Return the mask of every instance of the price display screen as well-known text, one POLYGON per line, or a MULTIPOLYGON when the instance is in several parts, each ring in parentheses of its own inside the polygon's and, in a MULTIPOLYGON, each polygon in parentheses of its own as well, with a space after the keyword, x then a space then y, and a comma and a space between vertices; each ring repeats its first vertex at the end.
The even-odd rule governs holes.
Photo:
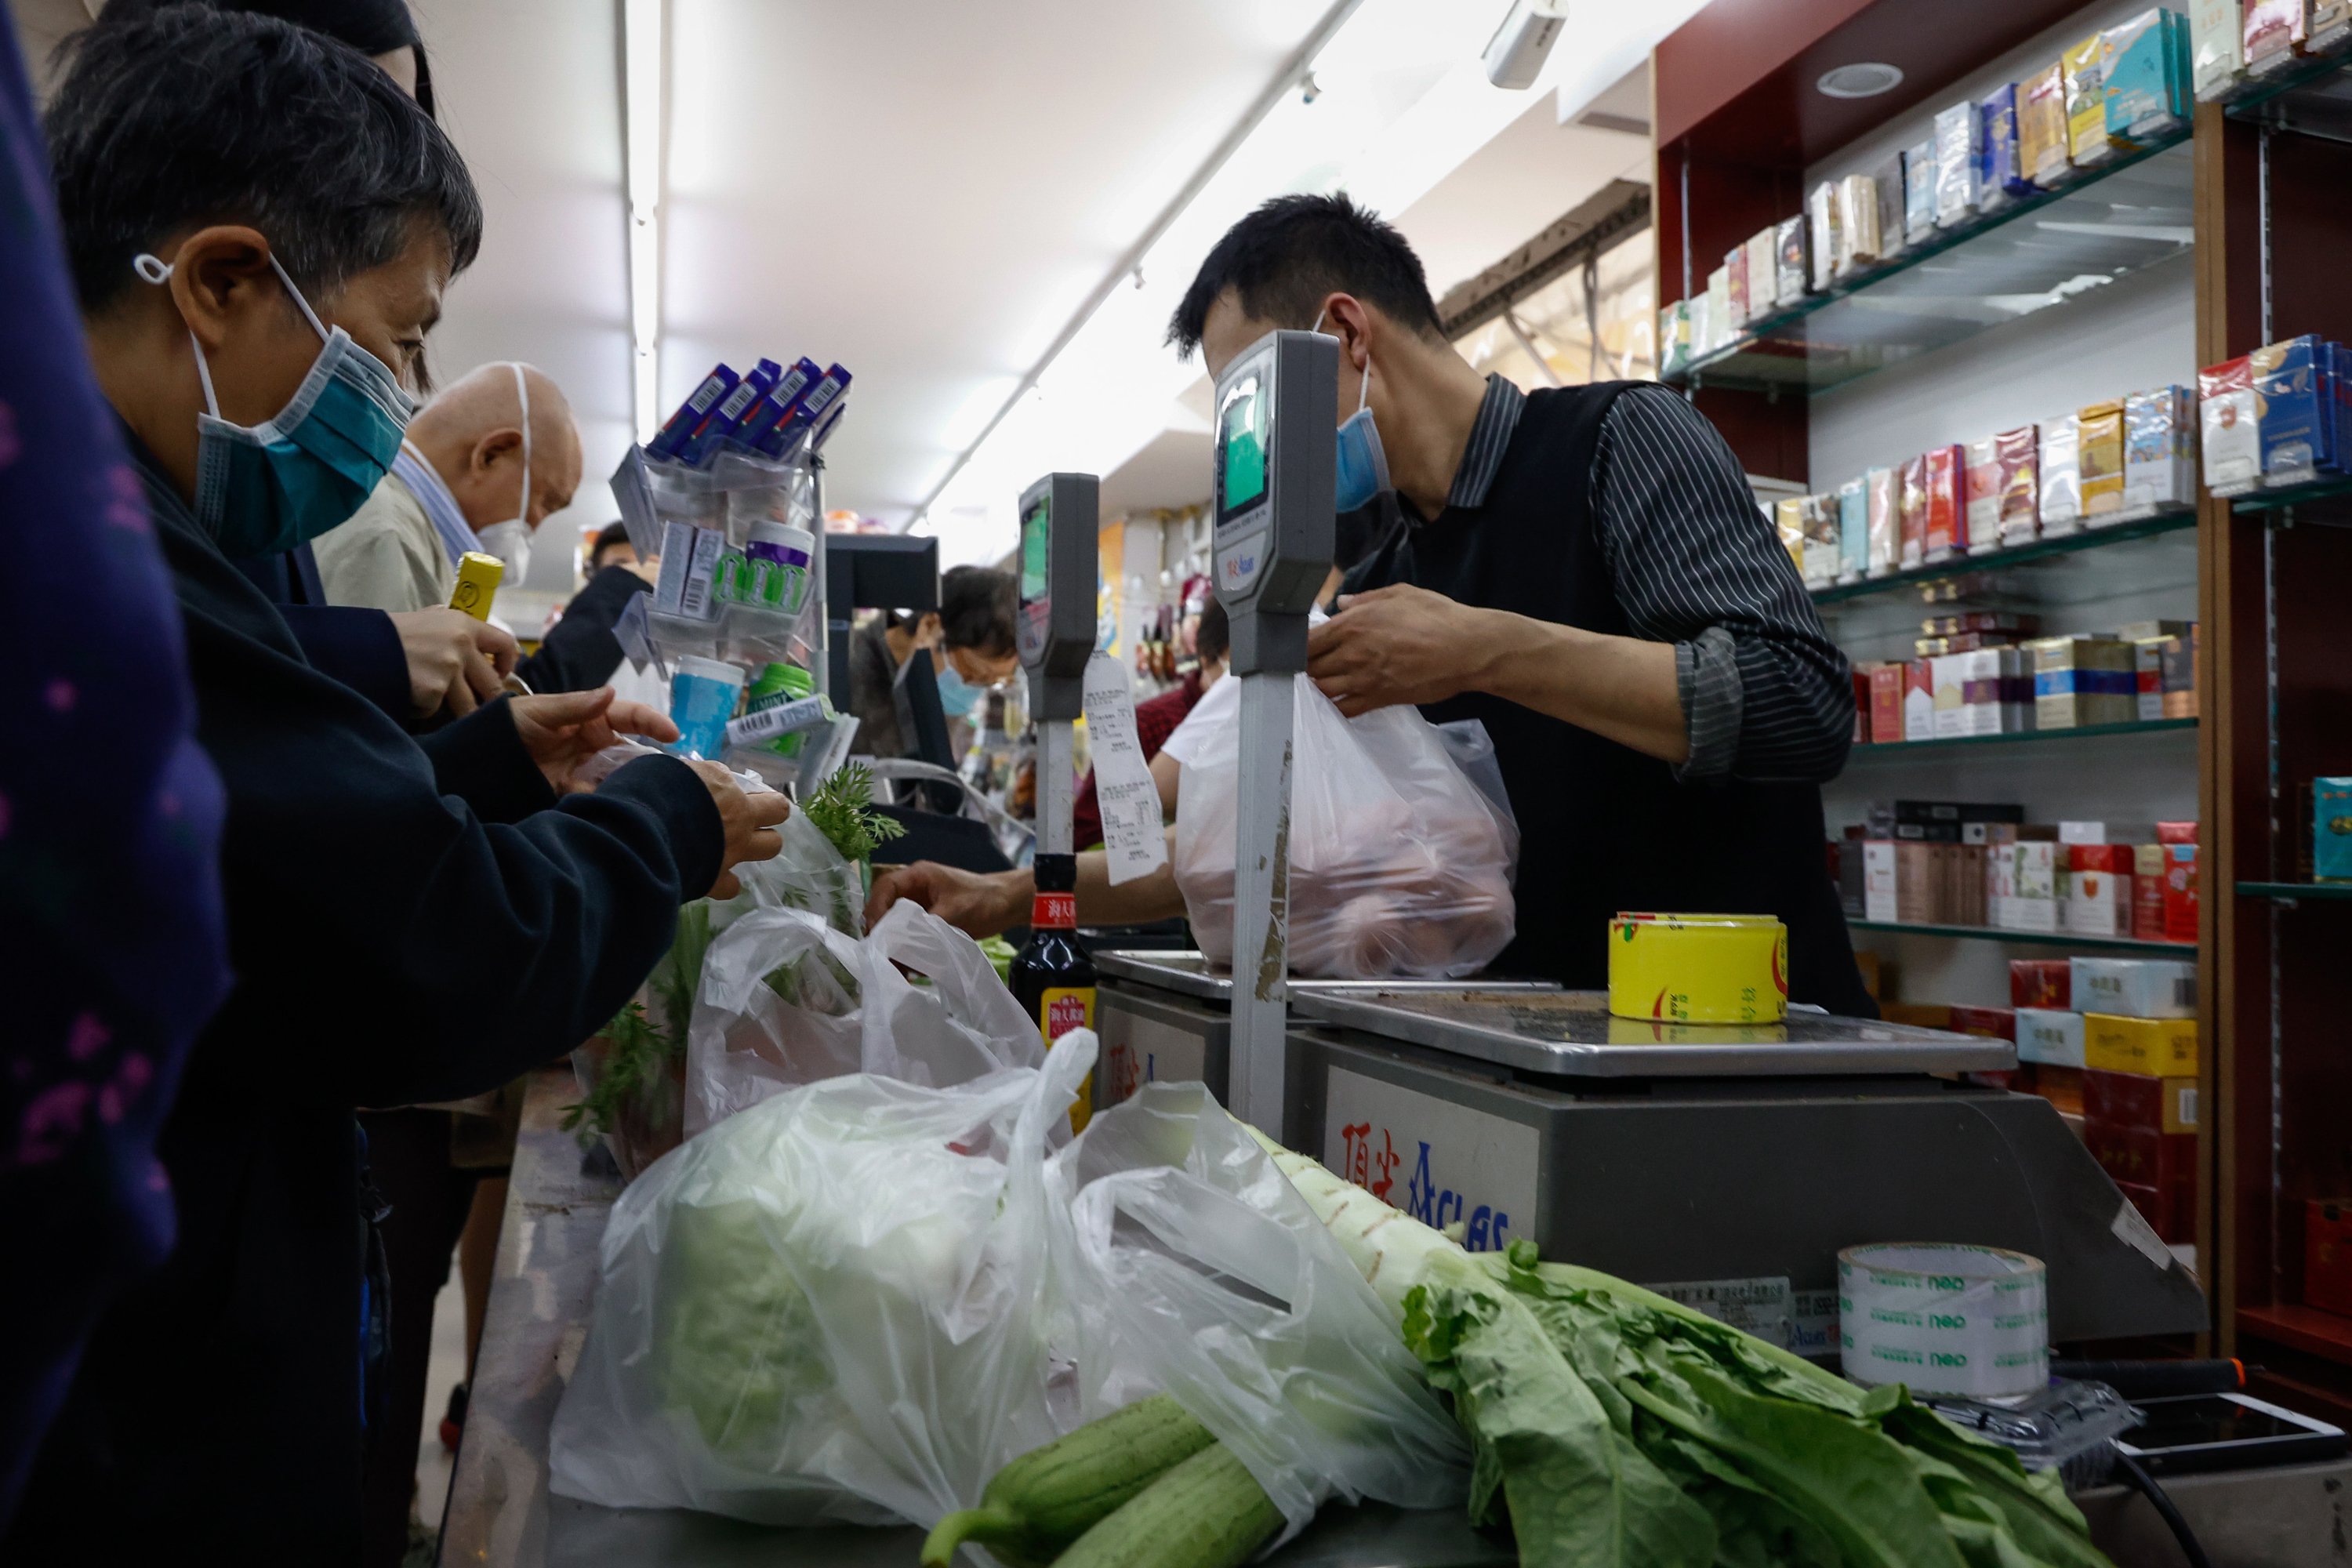
POLYGON ((1046 595, 1048 584, 1048 548, 1050 515, 1050 501, 1042 498, 1024 517, 1021 531, 1021 570, 1020 596, 1024 603, 1036 601, 1046 595))
POLYGON ((1258 374, 1244 375, 1227 390, 1219 414, 1217 468, 1220 525, 1228 522, 1263 500, 1267 486, 1268 390, 1258 374))

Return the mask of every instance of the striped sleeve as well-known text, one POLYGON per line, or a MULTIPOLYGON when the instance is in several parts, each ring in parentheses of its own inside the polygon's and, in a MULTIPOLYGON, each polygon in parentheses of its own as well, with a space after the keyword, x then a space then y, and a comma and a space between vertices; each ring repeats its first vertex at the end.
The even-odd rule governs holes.
POLYGON ((1646 384, 1621 394, 1605 417, 1595 458, 1591 499, 1604 556, 1633 636, 1676 644, 1677 679, 1691 750, 1677 776, 1686 779, 1734 777, 1760 782, 1824 783, 1840 773, 1853 735, 1853 706, 1850 664, 1828 636, 1789 556, 1764 519, 1735 457, 1716 429, 1676 392, 1646 384))

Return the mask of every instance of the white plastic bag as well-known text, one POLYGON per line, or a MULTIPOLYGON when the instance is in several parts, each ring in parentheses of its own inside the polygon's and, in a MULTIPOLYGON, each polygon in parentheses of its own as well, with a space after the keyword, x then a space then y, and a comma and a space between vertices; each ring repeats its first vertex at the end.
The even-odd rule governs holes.
MULTIPOLYGON (((1436 729, 1410 706, 1387 707, 1349 721, 1303 674, 1295 686, 1287 924, 1289 965, 1296 974, 1329 978, 1454 978, 1479 971, 1507 945, 1516 930, 1511 882, 1517 837, 1515 820, 1466 776, 1436 729)), ((1231 962, 1240 705, 1235 702, 1204 728, 1182 768, 1174 871, 1200 950, 1214 961, 1231 962)))
POLYGON ((1100 1117, 1056 1155, 1045 1152, 1097 1052, 1090 1031, 1059 1038, 1042 1069, 1009 1069, 942 1089, 858 1074, 793 1089, 739 1114, 664 1157, 617 1202, 604 1241, 595 1315, 551 1430, 551 1486, 558 1493, 617 1507, 690 1507, 771 1523, 910 1521, 927 1527, 978 1498, 1003 1464, 1086 1421, 1164 1388, 1232 1448, 1298 1530, 1323 1499, 1368 1497, 1412 1507, 1459 1506, 1465 1495, 1469 1457, 1459 1431, 1425 1386, 1391 1317, 1268 1159, 1198 1086, 1157 1085, 1100 1117))

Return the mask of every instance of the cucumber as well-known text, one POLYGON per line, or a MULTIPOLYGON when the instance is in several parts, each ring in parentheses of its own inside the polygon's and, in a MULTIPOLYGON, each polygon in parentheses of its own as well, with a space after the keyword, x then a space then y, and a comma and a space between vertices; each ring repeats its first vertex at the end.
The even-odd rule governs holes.
POLYGON ((1281 1530, 1286 1519, 1241 1462, 1221 1446, 1214 1443, 1173 1467, 1084 1534, 1057 1559, 1052 1568, 1238 1568, 1281 1530))
POLYGON ((984 1545, 1011 1568, 1040 1568, 1173 1466, 1213 1443, 1213 1435, 1170 1396, 1160 1394, 1129 1405, 1009 1462, 987 1484, 979 1506, 942 1518, 923 1546, 920 1560, 925 1568, 946 1568, 959 1545, 969 1540, 984 1545))

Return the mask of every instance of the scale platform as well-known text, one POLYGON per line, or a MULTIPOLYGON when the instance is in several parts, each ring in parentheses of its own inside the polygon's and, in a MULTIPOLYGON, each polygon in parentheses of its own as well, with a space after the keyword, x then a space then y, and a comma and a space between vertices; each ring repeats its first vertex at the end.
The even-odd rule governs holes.
MULTIPOLYGON (((2013 1068, 2011 1043, 1797 1010, 1779 1026, 1702 1026, 1612 1017, 1601 994, 1479 978, 1460 983, 1292 981, 1281 1138, 1430 1225, 1458 1224, 1474 1251, 1533 1238, 1544 1255, 1583 1263, 1696 1302, 1806 1354, 1834 1353, 1836 1253, 1847 1245, 1931 1239, 2003 1247, 2041 1258, 2049 1268, 2053 1341, 2074 1342, 2201 1330, 2209 1316, 2194 1276, 2148 1226, 2046 1100, 1964 1080, 1959 1075, 2013 1068)), ((1230 1058, 1229 980, 1193 953, 1099 952, 1097 1106, 1117 1103, 1143 1081, 1200 1079, 1223 1100, 1230 1058)))

